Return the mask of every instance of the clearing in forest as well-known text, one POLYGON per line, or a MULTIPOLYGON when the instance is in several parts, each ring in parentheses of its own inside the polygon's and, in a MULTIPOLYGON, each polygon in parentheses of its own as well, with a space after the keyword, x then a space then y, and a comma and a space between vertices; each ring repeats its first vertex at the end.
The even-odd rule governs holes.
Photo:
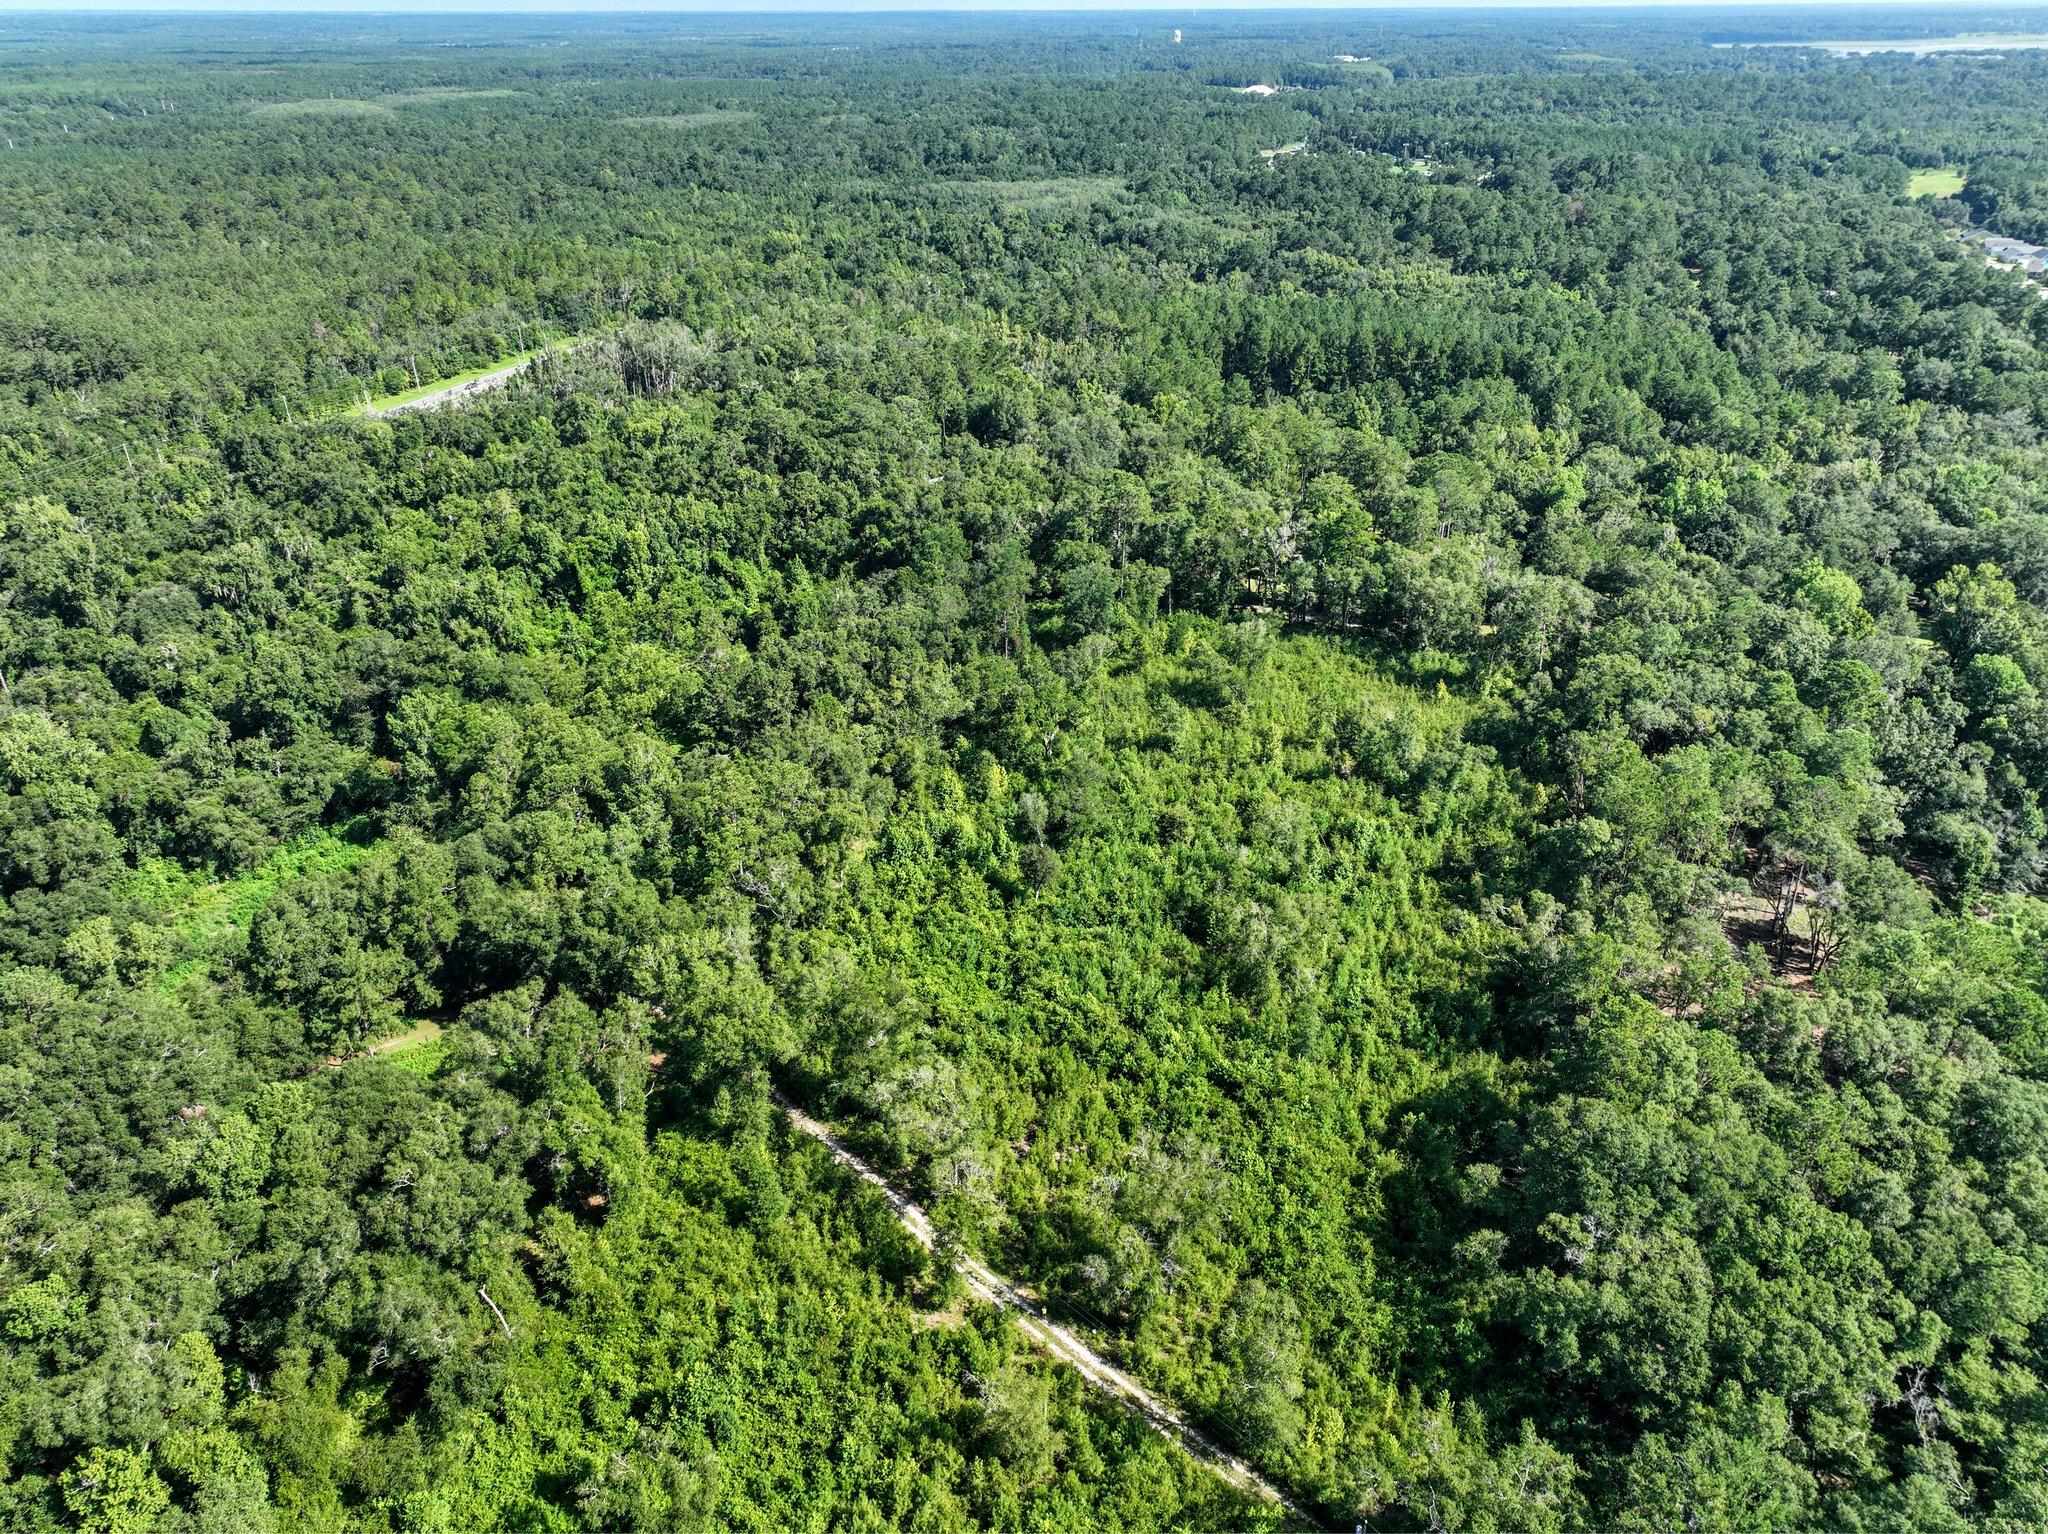
POLYGON ((1909 198, 1936 197, 1951 197, 1961 193, 1966 183, 1966 175, 1960 170, 1950 166, 1916 171, 1910 177, 1907 191, 1909 198))
POLYGON ((933 191, 957 197, 989 198, 1011 211, 1050 211, 1065 207, 1086 206, 1124 193, 1127 184, 1122 179, 1099 177, 1066 177, 1028 180, 973 179, 935 182, 930 186, 933 191))
POLYGON ((984 178, 936 179, 913 185, 872 178, 853 178, 841 183, 838 190, 875 195, 899 201, 993 201, 1006 211, 1044 213, 1084 207, 1126 195, 1129 187, 1121 178, 1077 176, 1021 180, 1003 180, 984 178))
MULTIPOLYGON (((358 408, 360 414, 375 417, 415 410, 431 409, 467 396, 497 388, 522 372, 538 358, 556 347, 537 347, 484 366, 422 384, 414 388, 367 400, 358 408)), ((564 349, 571 343, 560 343, 564 349)))
POLYGON ((389 1057, 394 1065, 413 1074, 431 1076, 447 1052, 448 1042, 443 1024, 423 1019, 412 1023, 402 1032, 373 1041, 345 1059, 336 1057, 330 1059, 330 1065, 339 1066, 353 1060, 380 1056, 389 1057))
POLYGON ((487 88, 469 89, 438 87, 430 87, 386 94, 382 101, 399 105, 426 104, 454 101, 510 98, 522 93, 509 88, 487 88))
POLYGON ((208 958, 237 933, 244 932, 278 888, 293 879, 352 867, 368 856, 376 844, 348 839, 349 827, 318 831, 278 849, 252 870, 227 879, 210 880, 202 873, 187 872, 165 859, 149 859, 129 877, 121 893, 156 911, 170 934, 177 957, 158 983, 167 995, 201 973, 208 958))
POLYGON ((634 116, 623 119, 628 125, 691 129, 753 121, 759 116, 755 111, 743 109, 718 109, 714 108, 675 114, 634 116))
POLYGON ((382 102, 364 99, 329 97, 258 104, 250 108, 250 115, 264 117, 365 117, 390 115, 393 109, 382 102))

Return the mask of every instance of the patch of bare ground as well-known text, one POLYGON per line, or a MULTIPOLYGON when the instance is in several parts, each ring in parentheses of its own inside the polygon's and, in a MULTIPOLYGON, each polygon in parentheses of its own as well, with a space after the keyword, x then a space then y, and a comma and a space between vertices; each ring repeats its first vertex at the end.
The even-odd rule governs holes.
POLYGON ((918 1323, 928 1329, 956 1331, 967 1324, 968 1301, 965 1295, 944 1308, 918 1314, 918 1323))
POLYGON ((1719 905, 1722 926, 1731 943, 1742 952, 1753 946, 1764 951, 1775 979, 1789 987, 1810 986, 1824 959, 1812 934, 1810 910, 1794 893, 1789 900, 1774 901, 1756 893, 1736 893, 1722 896, 1719 905))

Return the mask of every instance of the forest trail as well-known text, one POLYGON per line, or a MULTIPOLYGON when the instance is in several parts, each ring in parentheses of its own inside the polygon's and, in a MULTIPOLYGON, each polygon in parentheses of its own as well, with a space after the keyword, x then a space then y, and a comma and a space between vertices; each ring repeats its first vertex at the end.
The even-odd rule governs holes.
POLYGON ((367 406, 363 413, 374 418, 432 409, 496 389, 526 370, 537 358, 537 353, 477 376, 458 379, 428 393, 386 406, 367 406))
MULTIPOLYGON (((960 1252, 953 1262, 975 1297, 1013 1312, 1023 1333, 1044 1352, 1076 1369, 1088 1383, 1143 1418, 1157 1433, 1180 1444, 1242 1490, 1277 1504, 1313 1530, 1323 1527, 1319 1520, 1235 1456, 1189 1424, 1176 1410, 1090 1348, 1077 1334, 1048 1317, 1040 1305, 1017 1285, 970 1254, 960 1252)), ((823 1145, 837 1162, 880 1192, 907 1231, 927 1250, 937 1252, 936 1234, 927 1213, 853 1152, 832 1131, 778 1092, 774 1099, 794 1128, 823 1145)))

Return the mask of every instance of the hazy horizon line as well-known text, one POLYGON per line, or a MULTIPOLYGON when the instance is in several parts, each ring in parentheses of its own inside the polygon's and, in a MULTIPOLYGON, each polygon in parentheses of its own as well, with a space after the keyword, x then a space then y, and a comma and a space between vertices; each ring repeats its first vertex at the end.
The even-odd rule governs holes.
POLYGON ((1937 15, 1947 12, 1987 14, 2048 10, 2048 0, 2009 0, 1994 6, 1975 0, 1383 0, 1364 6, 1353 0, 1244 0, 1223 4, 1191 4, 1186 0, 1114 0, 1101 4, 1063 0, 936 0, 928 5, 912 0, 850 0, 822 5, 813 0, 745 5, 699 4, 691 0, 553 0, 429 0, 426 4, 393 5, 390 0, 134 0, 99 0, 73 5, 40 0, 0 0, 0 14, 58 16, 119 15, 208 15, 229 16, 324 15, 401 18, 430 15, 536 16, 646 15, 753 16, 961 14, 1104 15, 1150 13, 1217 15, 1295 11, 1372 15, 1386 12, 1477 11, 1667 11, 1730 12, 1821 10, 1874 10, 1937 15))

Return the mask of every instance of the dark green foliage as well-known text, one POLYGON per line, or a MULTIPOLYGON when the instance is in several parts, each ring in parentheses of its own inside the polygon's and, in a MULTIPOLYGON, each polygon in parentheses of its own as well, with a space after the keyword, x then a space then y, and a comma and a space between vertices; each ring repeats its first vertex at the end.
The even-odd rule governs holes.
POLYGON ((0 1523, 31 1530, 1248 1528, 1283 1522, 1042 1358, 777 1113, 776 1090, 827 1116, 933 1211, 944 1249, 978 1252, 1336 1526, 1475 1530, 2010 1527, 2048 1519, 2048 616, 2048 309, 1903 196, 1908 167, 1967 164, 1972 216, 2024 233, 2041 181, 2012 125, 2038 117, 2048 65, 1709 50, 1696 17, 1618 30, 1560 18, 1205 23, 1177 50, 1149 18, 714 23, 689 45, 653 18, 504 25, 503 48, 447 50, 455 22, 378 20, 344 43, 251 20, 194 25, 28 18, 0 107, 10 239, 0 397, 0 1523), (472 408, 371 420, 349 404, 567 336, 582 340, 472 408))

